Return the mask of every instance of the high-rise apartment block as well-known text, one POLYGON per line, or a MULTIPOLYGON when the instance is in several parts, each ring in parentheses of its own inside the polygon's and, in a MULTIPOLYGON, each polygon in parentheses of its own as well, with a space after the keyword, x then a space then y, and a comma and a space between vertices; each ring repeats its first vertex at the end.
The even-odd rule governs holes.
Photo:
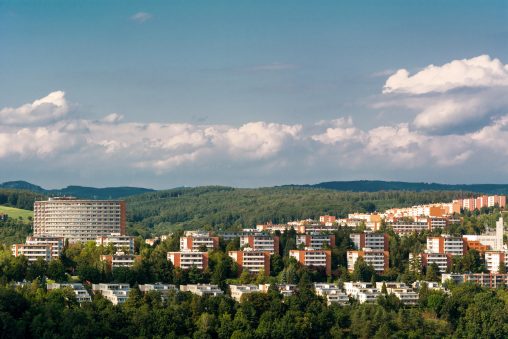
POLYGON ((364 262, 372 266, 377 273, 384 273, 388 269, 389 265, 389 252, 387 251, 377 249, 363 248, 362 250, 354 251, 347 251, 347 262, 349 271, 354 271, 354 267, 359 257, 363 258, 364 262))
POLYGON ((331 275, 331 250, 321 250, 309 248, 304 249, 306 250, 290 250, 289 256, 294 258, 304 266, 313 267, 321 267, 325 269, 327 275, 331 275))
POLYGON ((72 198, 50 198, 46 201, 36 201, 34 205, 34 236, 45 235, 63 237, 71 242, 95 240, 97 237, 110 235, 112 233, 116 233, 125 234, 126 220, 126 206, 124 201, 112 200, 83 200, 72 198))
POLYGON ((452 236, 448 235, 443 235, 436 237, 427 237, 427 244, 426 253, 436 253, 456 255, 462 256, 467 248, 466 248, 465 244, 465 240, 461 237, 452 236))
POLYGON ((271 253, 267 252, 248 250, 242 251, 229 251, 228 253, 231 258, 237 263, 241 271, 246 271, 252 274, 257 274, 262 270, 267 277, 270 273, 270 254, 271 253))
POLYGON ((360 250, 364 248, 369 248, 375 250, 379 250, 388 251, 389 247, 388 234, 380 233, 366 232, 361 233, 355 233, 350 235, 350 238, 355 245, 356 248, 360 250))
POLYGON ((501 208, 506 208, 506 196, 502 195, 496 195, 490 196, 484 195, 479 197, 453 200, 453 204, 460 209, 469 210, 480 209, 484 207, 491 207, 498 206, 501 208))
POLYGON ((167 252, 167 259, 172 262, 175 267, 183 269, 189 269, 193 267, 202 270, 208 268, 208 252, 184 251, 179 252, 167 252))

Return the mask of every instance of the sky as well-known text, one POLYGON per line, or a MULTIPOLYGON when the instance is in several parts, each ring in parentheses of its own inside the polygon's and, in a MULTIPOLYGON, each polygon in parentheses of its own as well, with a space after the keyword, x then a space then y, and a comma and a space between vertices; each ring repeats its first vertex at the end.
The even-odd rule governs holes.
POLYGON ((312 183, 325 181, 369 179, 451 183, 508 183, 508 1, 261 1, 107 1, 12 1, 0 0, 0 181, 26 180, 47 188, 60 188, 68 185, 109 186, 141 186, 155 189, 215 184, 248 187, 312 183))

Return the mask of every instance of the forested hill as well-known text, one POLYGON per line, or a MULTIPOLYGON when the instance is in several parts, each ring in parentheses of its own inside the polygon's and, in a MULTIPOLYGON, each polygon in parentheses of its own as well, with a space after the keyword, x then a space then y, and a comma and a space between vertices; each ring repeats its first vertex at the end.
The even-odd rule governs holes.
POLYGON ((192 188, 180 188, 144 194, 127 198, 128 219, 135 228, 140 229, 149 228, 158 234, 179 228, 189 229, 209 226, 215 229, 233 229, 252 226, 269 221, 276 223, 308 218, 315 218, 327 213, 342 217, 354 211, 381 211, 394 206, 409 206, 422 203, 449 201, 458 196, 458 192, 437 191, 433 192, 405 192, 401 191, 379 192, 342 192, 330 190, 289 187, 248 189, 214 186, 192 188))
POLYGON ((85 199, 116 199, 125 197, 155 191, 152 189, 133 187, 111 187, 101 188, 78 186, 67 186, 66 188, 58 189, 45 189, 40 186, 24 181, 11 181, 0 184, 0 188, 18 189, 25 190, 50 196, 72 196, 85 199))
POLYGON ((508 194, 508 184, 458 184, 454 185, 434 183, 423 183, 392 181, 362 180, 357 181, 337 181, 325 182, 309 185, 293 185, 281 186, 284 187, 295 187, 314 188, 329 189, 341 191, 364 192, 393 191, 393 190, 402 191, 414 191, 418 192, 425 191, 455 191, 472 192, 490 194, 508 194))

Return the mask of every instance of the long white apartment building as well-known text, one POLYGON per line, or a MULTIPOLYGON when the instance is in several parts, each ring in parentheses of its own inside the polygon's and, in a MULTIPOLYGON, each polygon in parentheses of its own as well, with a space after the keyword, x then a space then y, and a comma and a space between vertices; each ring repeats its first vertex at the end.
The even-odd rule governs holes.
POLYGON ((90 295, 88 292, 81 283, 51 283, 47 284, 47 290, 50 291, 55 289, 66 288, 68 288, 67 287, 72 289, 76 296, 76 300, 80 303, 87 302, 91 302, 92 300, 90 295))
POLYGON ((233 285, 229 285, 231 297, 237 301, 240 302, 243 295, 254 293, 263 293, 263 291, 256 285, 237 285, 231 284, 233 285))
POLYGON ((181 285, 180 287, 180 291, 185 292, 190 292, 199 296, 216 296, 223 295, 224 293, 217 285, 207 284, 190 284, 186 285, 181 285))
POLYGON ((418 218, 417 220, 411 221, 399 220, 391 222, 387 222, 387 227, 392 228, 395 233, 403 235, 422 232, 423 231, 430 230, 430 226, 427 219, 422 219, 418 218))
MULTIPOLYGON (((288 297, 293 295, 296 291, 298 287, 294 284, 276 284, 275 287, 280 294, 284 297, 288 297)), ((260 284, 259 287, 260 291, 264 293, 267 293, 269 288, 270 288, 271 284, 260 284)))
POLYGON ((344 288, 347 295, 357 300, 361 303, 372 303, 376 302, 378 297, 381 293, 377 288, 373 287, 371 283, 361 282, 344 282, 344 288))
POLYGON ((383 284, 385 285, 387 293, 395 295, 403 304, 408 305, 417 305, 419 298, 419 294, 414 291, 413 289, 402 282, 376 282, 376 289, 380 292, 382 292, 383 284))
POLYGON ((101 294, 105 298, 113 303, 113 305, 123 304, 128 298, 128 295, 130 291, 130 286, 127 284, 102 283, 101 283, 99 284, 92 284, 92 292, 101 294))
POLYGON ((268 252, 271 254, 279 254, 279 239, 277 236, 263 235, 248 235, 240 237, 240 247, 248 247, 256 251, 268 252))
POLYGON ((124 201, 116 200, 83 200, 72 198, 50 198, 45 201, 36 201, 34 204, 34 212, 33 227, 35 236, 48 235, 62 237, 72 242, 89 241, 101 236, 107 236, 113 233, 125 234, 126 220, 126 206, 124 201))
POLYGON ((113 246, 117 251, 121 251, 127 253, 134 254, 134 236, 121 235, 120 233, 113 233, 106 236, 98 236, 95 240, 97 246, 105 246, 103 247, 113 246))
POLYGON ((161 293, 162 296, 166 296, 171 292, 176 292, 179 290, 178 289, 175 285, 171 284, 156 283, 154 284, 148 284, 138 285, 139 290, 143 293, 146 293, 151 291, 155 291, 161 293))
POLYGON ((23 256, 27 258, 29 262, 33 262, 39 260, 37 259, 42 259, 49 262, 52 258, 52 245, 26 244, 13 244, 12 247, 12 252, 13 256, 17 257, 19 256, 23 256))
POLYGON ((323 296, 327 301, 327 305, 331 305, 332 303, 336 303, 340 305, 345 305, 349 303, 349 299, 348 295, 344 292, 337 286, 333 284, 327 283, 314 283, 314 288, 317 296, 323 296))

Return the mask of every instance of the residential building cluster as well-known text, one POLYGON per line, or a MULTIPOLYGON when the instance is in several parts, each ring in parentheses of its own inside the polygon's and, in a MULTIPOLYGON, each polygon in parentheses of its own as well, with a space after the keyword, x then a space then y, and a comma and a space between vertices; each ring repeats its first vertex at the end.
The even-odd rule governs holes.
POLYGON ((351 241, 355 244, 356 250, 351 250, 347 251, 347 258, 348 270, 352 272, 358 259, 362 257, 366 264, 372 265, 376 273, 382 274, 388 269, 389 265, 388 235, 383 233, 375 233, 370 231, 368 232, 356 233, 350 235, 351 241))
MULTIPOLYGON (((343 287, 330 283, 314 283, 313 288, 316 294, 324 298, 328 305, 334 304, 345 305, 349 304, 352 299, 356 299, 360 303, 369 303, 376 302, 378 297, 386 293, 395 295, 404 305, 416 305, 418 301, 418 295, 417 290, 422 286, 422 282, 412 288, 401 282, 378 282, 374 285, 364 282, 346 282, 343 287)), ((190 284, 177 286, 170 284, 157 283, 138 285, 140 292, 144 294, 153 291, 159 292, 163 300, 167 298, 170 293, 187 292, 204 297, 225 295, 224 291, 214 284, 190 284)), ((101 295, 115 305, 122 304, 128 299, 131 288, 128 284, 118 283, 100 283, 92 285, 92 293, 101 295)), ((238 302, 242 302, 243 296, 255 293, 268 293, 271 284, 261 284, 257 285, 251 284, 244 285, 231 283, 228 287, 229 296, 238 302)), ((63 288, 69 288, 74 292, 79 303, 90 302, 92 299, 87 289, 80 283, 47 283, 47 291, 63 288)), ((297 289, 297 285, 285 284, 273 285, 273 288, 285 297, 293 295, 297 289)), ((437 289, 443 287, 429 282, 428 287, 437 289)))
MULTIPOLYGON (((504 230, 504 222, 502 217, 496 223, 496 230, 489 230, 485 235, 464 235, 461 237, 457 236, 443 235, 435 237, 428 237, 426 249, 423 253, 418 254, 418 259, 422 267, 427 267, 435 263, 439 269, 440 273, 449 272, 452 267, 452 261, 454 256, 462 256, 468 251, 472 249, 478 250, 484 258, 487 270, 492 273, 498 273, 501 267, 506 268, 506 262, 505 258, 508 251, 503 244, 504 230)), ((410 254, 410 261, 414 258, 414 254, 410 254)))

